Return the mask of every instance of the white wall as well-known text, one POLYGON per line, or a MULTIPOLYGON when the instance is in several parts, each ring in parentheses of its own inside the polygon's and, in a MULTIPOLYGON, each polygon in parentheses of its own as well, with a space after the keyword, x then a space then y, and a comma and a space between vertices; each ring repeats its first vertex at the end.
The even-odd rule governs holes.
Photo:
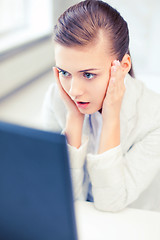
POLYGON ((80 2, 77 0, 53 0, 54 10, 54 19, 55 23, 56 21, 61 14, 69 7, 74 4, 80 2))
POLYGON ((160 93, 160 64, 159 60, 160 52, 160 13, 159 15, 160 9, 160 0, 136 0, 132 1, 126 0, 109 0, 105 2, 110 4, 117 9, 128 23, 130 34, 130 47, 133 63, 133 65, 136 76, 146 83, 151 89, 160 93))
POLYGON ((160 0, 140 0, 142 1, 136 0, 132 1, 122 0, 108 0, 107 2, 116 8, 126 20, 128 24, 130 32, 130 46, 133 57, 136 73, 155 73, 160 74, 160 65, 158 60, 160 53, 160 47, 159 43, 160 39, 160 30, 159 32, 160 24, 160 17, 159 13, 160 9, 160 0))

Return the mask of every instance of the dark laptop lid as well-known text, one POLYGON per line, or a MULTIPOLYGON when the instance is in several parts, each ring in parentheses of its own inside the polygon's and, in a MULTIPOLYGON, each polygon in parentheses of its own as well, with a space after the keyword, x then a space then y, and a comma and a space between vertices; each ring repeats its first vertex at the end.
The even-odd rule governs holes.
POLYGON ((54 240, 72 240, 77 239, 77 237, 73 201, 69 164, 65 136, 58 134, 24 127, 2 122, 0 122, 0 239, 11 240, 9 239, 24 240, 54 240))

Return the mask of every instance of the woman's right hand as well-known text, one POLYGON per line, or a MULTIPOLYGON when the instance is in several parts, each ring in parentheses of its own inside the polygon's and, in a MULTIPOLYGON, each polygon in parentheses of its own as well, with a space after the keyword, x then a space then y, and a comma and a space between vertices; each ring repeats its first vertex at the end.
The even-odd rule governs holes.
POLYGON ((61 97, 63 99, 64 103, 67 108, 68 112, 68 114, 75 118, 76 117, 80 118, 84 118, 84 114, 81 113, 75 103, 67 93, 62 86, 59 78, 59 72, 57 68, 55 67, 53 67, 54 74, 56 82, 58 86, 61 97))
POLYGON ((67 108, 66 124, 65 129, 65 134, 67 138, 67 142, 72 146, 79 148, 81 145, 82 131, 84 119, 84 114, 81 113, 74 102, 64 89, 61 84, 59 77, 59 72, 57 68, 55 66, 53 69, 56 81, 63 101, 67 108))

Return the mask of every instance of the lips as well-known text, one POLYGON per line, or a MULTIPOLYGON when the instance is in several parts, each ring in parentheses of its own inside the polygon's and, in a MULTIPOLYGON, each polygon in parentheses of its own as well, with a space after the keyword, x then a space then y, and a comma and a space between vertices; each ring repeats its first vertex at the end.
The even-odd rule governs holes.
POLYGON ((83 108, 83 109, 88 107, 88 106, 90 102, 76 102, 78 108, 83 108))

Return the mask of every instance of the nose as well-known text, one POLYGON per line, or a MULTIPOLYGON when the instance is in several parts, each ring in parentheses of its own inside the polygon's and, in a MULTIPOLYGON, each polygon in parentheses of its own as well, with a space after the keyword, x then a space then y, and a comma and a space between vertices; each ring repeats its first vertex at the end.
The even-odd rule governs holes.
POLYGON ((83 95, 83 87, 81 82, 80 79, 76 79, 74 77, 74 79, 72 78, 69 91, 69 96, 70 94, 71 98, 75 98, 79 96, 83 95))

